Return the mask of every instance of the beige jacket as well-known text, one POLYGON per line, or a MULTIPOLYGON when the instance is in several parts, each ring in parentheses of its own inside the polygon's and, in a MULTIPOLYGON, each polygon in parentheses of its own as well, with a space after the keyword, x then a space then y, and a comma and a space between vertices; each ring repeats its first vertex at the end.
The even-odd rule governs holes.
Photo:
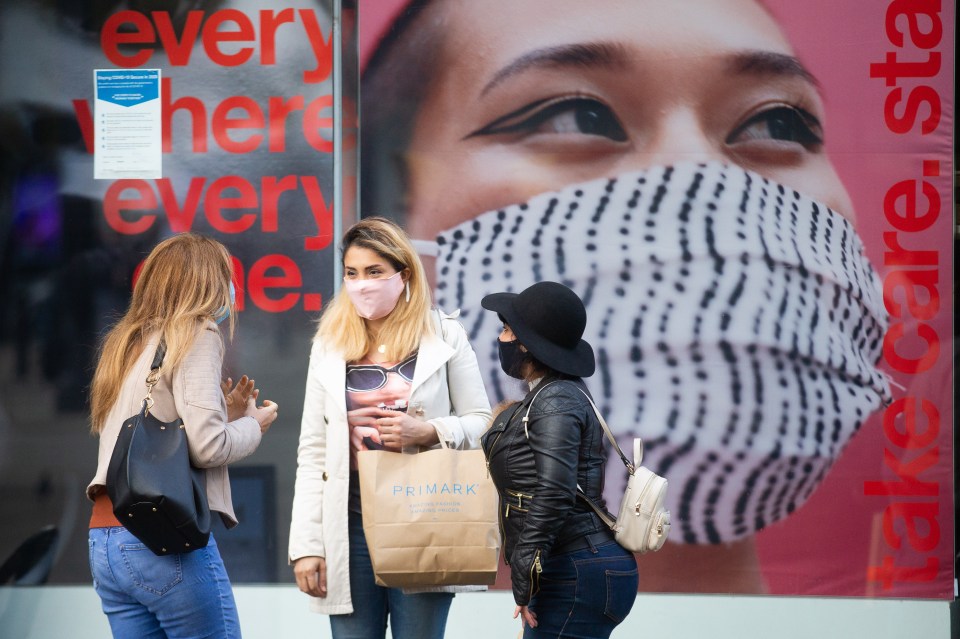
MULTIPOLYGON (((226 402, 220 386, 224 347, 218 327, 214 322, 208 322, 179 366, 172 371, 164 364, 160 380, 151 392, 155 403, 151 412, 163 421, 173 421, 179 416, 184 422, 193 466, 205 469, 207 490, 210 509, 219 512, 226 527, 231 528, 238 523, 232 504, 227 465, 245 458, 255 451, 261 440, 260 424, 252 417, 243 417, 232 422, 226 422, 226 402)), ((87 495, 91 500, 104 488, 107 469, 121 425, 126 419, 140 411, 146 391, 145 381, 157 347, 159 335, 152 335, 124 382, 117 401, 111 410, 100 438, 97 473, 87 488, 87 495)))
MULTIPOLYGON (((301 430, 289 546, 289 561, 308 556, 326 557, 328 596, 309 600, 313 611, 328 614, 347 614, 353 612, 350 590, 348 528, 349 438, 346 408, 345 361, 339 353, 327 349, 323 343, 315 342, 311 352, 301 430)), ((491 412, 476 357, 463 327, 449 315, 442 320, 443 336, 427 335, 422 338, 411 388, 409 406, 421 405, 425 418, 452 447, 463 449, 478 448, 480 437, 488 426, 491 412)))

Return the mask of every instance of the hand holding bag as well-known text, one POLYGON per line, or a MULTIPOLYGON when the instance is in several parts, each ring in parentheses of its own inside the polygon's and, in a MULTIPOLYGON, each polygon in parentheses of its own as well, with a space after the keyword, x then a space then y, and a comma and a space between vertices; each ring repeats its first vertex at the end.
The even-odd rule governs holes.
MULTIPOLYGON (((643 450, 642 439, 634 438, 633 464, 628 461, 594 402, 582 389, 578 389, 584 394, 590 403, 608 439, 619 455, 629 474, 627 485, 616 520, 584 494, 578 485, 577 494, 589 504, 600 518, 614 533, 616 541, 627 550, 637 553, 659 550, 667 540, 671 525, 671 513, 664 508, 668 481, 641 465, 643 450)), ((523 419, 525 429, 533 402, 532 400, 523 419)))
POLYGON ((492 585, 496 577, 500 543, 497 519, 497 494, 491 479, 487 476, 483 450, 461 450, 444 446, 412 455, 385 451, 360 451, 357 456, 359 465, 363 526, 377 585, 392 587, 419 587, 441 585, 492 585))
POLYGON ((112 502, 114 516, 156 555, 189 552, 206 546, 210 537, 211 517, 206 491, 204 472, 191 466, 185 429, 181 418, 165 423, 149 413, 153 405, 152 389, 160 379, 160 372, 166 348, 162 341, 157 349, 146 381, 147 391, 141 411, 123 423, 109 463, 106 479, 106 490, 112 502))

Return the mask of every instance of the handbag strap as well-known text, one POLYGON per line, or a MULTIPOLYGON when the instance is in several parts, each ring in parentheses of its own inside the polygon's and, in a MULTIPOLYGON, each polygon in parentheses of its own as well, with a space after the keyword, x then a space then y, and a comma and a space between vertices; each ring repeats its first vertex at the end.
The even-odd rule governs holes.
POLYGON ((151 368, 145 380, 147 388, 147 393, 143 400, 145 409, 145 414, 149 414, 150 409, 155 405, 152 396, 152 389, 159 382, 162 365, 166 352, 166 346, 165 342, 162 338, 157 347, 151 364, 151 368))

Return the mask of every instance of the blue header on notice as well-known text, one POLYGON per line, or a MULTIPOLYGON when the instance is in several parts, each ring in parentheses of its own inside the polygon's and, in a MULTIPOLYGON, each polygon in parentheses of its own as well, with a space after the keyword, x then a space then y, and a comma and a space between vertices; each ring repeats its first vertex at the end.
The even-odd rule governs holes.
POLYGON ((97 99, 128 107, 134 106, 159 98, 159 84, 160 74, 158 69, 130 69, 126 70, 95 70, 97 99))

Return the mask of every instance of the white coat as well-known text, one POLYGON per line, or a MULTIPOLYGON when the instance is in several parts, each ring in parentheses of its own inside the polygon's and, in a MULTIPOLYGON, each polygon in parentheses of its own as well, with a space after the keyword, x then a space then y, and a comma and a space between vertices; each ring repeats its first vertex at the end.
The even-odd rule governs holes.
MULTIPOLYGON (((311 599, 311 610, 327 614, 350 614, 353 610, 349 584, 348 504, 349 466, 349 430, 347 418, 345 378, 346 363, 341 353, 327 349, 322 342, 314 342, 310 357, 300 438, 288 557, 291 562, 306 556, 325 557, 327 573, 327 597, 311 599)), ((434 425, 440 438, 459 449, 477 448, 481 436, 490 423, 491 411, 475 355, 462 325, 451 315, 442 314, 442 335, 424 335, 420 344, 409 401, 410 406, 421 405, 425 419, 434 425)))

